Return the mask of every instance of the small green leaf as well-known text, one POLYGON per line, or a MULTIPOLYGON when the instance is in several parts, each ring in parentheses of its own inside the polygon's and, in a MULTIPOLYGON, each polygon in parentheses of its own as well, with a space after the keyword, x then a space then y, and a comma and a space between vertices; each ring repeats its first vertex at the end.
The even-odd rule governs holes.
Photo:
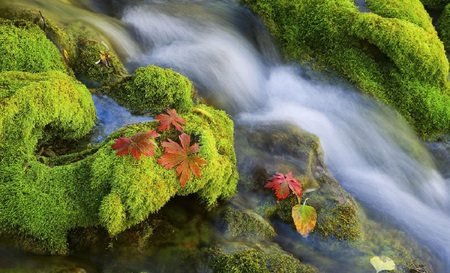
POLYGON ((394 261, 390 258, 385 256, 374 256, 374 257, 370 259, 371 264, 373 265, 376 270, 377 273, 381 271, 388 270, 388 271, 395 270, 395 265, 394 261))
POLYGON ((297 230, 303 237, 307 237, 309 233, 313 230, 316 224, 317 216, 317 214, 315 208, 311 206, 305 205, 305 202, 303 205, 299 204, 295 205, 292 209, 292 216, 297 230))

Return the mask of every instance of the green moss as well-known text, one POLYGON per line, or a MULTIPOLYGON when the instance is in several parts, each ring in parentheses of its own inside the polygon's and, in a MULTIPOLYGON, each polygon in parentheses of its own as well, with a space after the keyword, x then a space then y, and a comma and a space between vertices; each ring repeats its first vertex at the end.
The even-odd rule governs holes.
POLYGON ((105 38, 91 27, 85 24, 79 23, 73 23, 68 26, 67 30, 76 42, 76 50, 73 56, 69 55, 69 63, 78 78, 82 81, 93 85, 104 84, 120 80, 126 71, 116 54, 105 38), (105 57, 104 53, 107 54, 107 65, 99 63, 100 58, 105 57))
MULTIPOLYGON (((67 253, 66 233, 71 229, 83 227, 102 226, 113 236, 143 221, 162 207, 174 196, 197 193, 206 205, 211 206, 220 198, 229 198, 234 194, 237 182, 236 162, 233 144, 233 122, 224 112, 202 105, 183 115, 187 122, 185 132, 200 139, 200 156, 208 162, 202 169, 202 176, 189 181, 182 189, 174 169, 166 170, 156 162, 157 157, 142 157, 138 162, 133 156, 121 157, 110 146, 122 135, 130 136, 138 132, 156 129, 158 125, 156 121, 143 124, 130 125, 114 133, 103 143, 94 149, 89 148, 75 163, 54 159, 41 158, 35 151, 39 143, 44 143, 55 138, 70 140, 84 137, 94 125, 95 110, 90 93, 85 86, 61 72, 53 71, 39 74, 16 72, 0 72, 0 107, 3 114, 0 118, 0 172, 0 234, 7 234, 11 229, 35 238, 40 248, 52 253, 67 253), (60 162, 56 166, 44 164, 50 162, 60 162)), ((167 137, 175 139, 175 131, 164 132, 158 143, 167 137)), ((64 159, 73 159, 72 155, 63 155, 64 159)), ((161 155, 162 149, 158 149, 157 155, 161 155)))
POLYGON ((276 247, 272 246, 266 246, 262 249, 257 248, 241 247, 238 246, 234 252, 228 253, 220 249, 212 249, 206 253, 210 256, 210 265, 213 269, 213 271, 218 273, 225 272, 244 273, 285 272, 310 273, 319 272, 313 267, 305 265, 291 255, 276 247))
POLYGON ((228 226, 226 232, 227 236, 232 237, 242 237, 254 240, 255 239, 270 239, 276 235, 275 231, 268 221, 264 219, 256 213, 249 210, 244 211, 232 208, 227 208, 224 215, 224 220, 228 226))
POLYGON ((66 71, 62 57, 58 50, 52 42, 48 40, 44 32, 37 26, 25 21, 20 21, 0 20, 0 57, 0 71, 13 71, 36 72, 43 72, 53 70, 66 71))
POLYGON ((126 78, 115 86, 109 87, 105 90, 108 95, 112 97, 120 104, 129 109, 134 113, 142 114, 144 113, 157 114, 168 108, 175 108, 181 113, 189 111, 193 106, 194 87, 188 79, 180 74, 175 72, 170 69, 165 69, 154 66, 140 67, 135 71, 133 76, 126 78))
POLYGON ((430 16, 424 8, 423 4, 420 1, 414 0, 392 1, 384 0, 368 0, 364 2, 366 2, 368 9, 384 18, 395 18, 412 23, 422 28, 428 32, 435 35, 436 31, 432 23, 430 16))
POLYGON ((396 109, 407 119, 421 137, 428 138, 447 131, 450 125, 450 104, 447 78, 449 67, 443 46, 431 24, 431 20, 421 3, 417 0, 408 1, 408 5, 400 4, 400 1, 367 1, 367 6, 375 12, 359 12, 353 1, 347 0, 336 0, 330 1, 308 0, 296 2, 282 0, 272 1, 264 1, 244 0, 264 21, 279 44, 286 59, 312 63, 316 68, 329 69, 336 71, 347 78, 365 93, 369 94, 396 109), (411 100, 415 103, 404 103, 411 100), (433 94, 431 99, 429 93, 433 94))
POLYGON ((448 0, 421 0, 424 6, 431 8, 436 7, 441 5, 450 3, 450 1, 448 0))
POLYGON ((444 46, 447 52, 450 50, 450 5, 446 5, 439 18, 437 22, 437 29, 439 33, 439 37, 440 37, 444 44, 444 46))

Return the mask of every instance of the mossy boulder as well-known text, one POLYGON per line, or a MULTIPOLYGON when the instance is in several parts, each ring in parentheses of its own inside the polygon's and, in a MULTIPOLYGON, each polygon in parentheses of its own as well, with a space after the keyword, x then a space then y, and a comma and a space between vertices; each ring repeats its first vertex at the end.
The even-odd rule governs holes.
POLYGON ((44 31, 36 25, 26 21, 18 20, 13 21, 9 20, 0 19, 0 71, 43 72, 53 70, 57 70, 67 72, 62 56, 57 48, 46 36, 44 31))
POLYGON ((289 124, 280 124, 270 123, 259 126, 253 126, 249 129, 244 127, 238 126, 236 139, 237 153, 240 162, 239 169, 241 176, 241 187, 244 191, 255 192, 265 194, 265 204, 257 206, 256 211, 266 217, 273 219, 280 219, 294 227, 291 214, 292 208, 298 202, 296 197, 292 195, 286 199, 276 202, 274 193, 267 189, 263 189, 268 179, 276 172, 286 173, 291 172, 302 184, 304 190, 315 190, 303 196, 308 198, 308 204, 315 207, 318 216, 316 226, 313 233, 326 238, 332 237, 341 240, 355 241, 361 238, 361 227, 358 214, 359 208, 352 196, 345 191, 331 175, 324 164, 320 143, 317 137, 289 124))
POLYGON ((309 265, 302 264, 300 261, 290 254, 284 251, 278 246, 273 244, 262 247, 254 247, 237 243, 228 245, 223 248, 213 248, 205 253, 211 258, 209 264, 212 268, 214 272, 221 273, 229 272, 244 273, 286 272, 311 273, 319 272, 317 269, 309 265))
MULTIPOLYGON (((187 120, 184 132, 197 139, 201 146, 199 156, 205 159, 207 163, 202 169, 201 178, 195 178, 182 187, 174 169, 166 170, 156 162, 163 149, 157 150, 157 157, 143 157, 138 161, 133 156, 121 157, 111 147, 120 136, 129 136, 141 131, 156 130, 159 124, 155 121, 147 123, 130 125, 114 133, 104 142, 96 146, 89 145, 74 154, 46 157, 39 153, 38 145, 51 144, 55 139, 70 140, 79 140, 89 132, 95 122, 95 110, 90 93, 85 86, 61 72, 53 71, 39 74, 16 72, 4 72, 0 74, 0 106, 3 114, 0 118, 0 135, 2 139, 0 154, 1 159, 0 170, 0 233, 4 236, 11 233, 21 236, 31 250, 55 253, 68 253, 66 233, 74 228, 101 226, 111 235, 115 235, 143 221, 164 206, 168 200, 177 195, 197 194, 205 206, 213 206, 219 198, 227 199, 235 193, 238 178, 233 143, 233 123, 225 112, 200 104, 182 116, 187 120)), ((158 140, 158 144, 166 138, 177 139, 176 131, 168 131, 158 140)))
POLYGON ((275 38, 287 60, 294 60, 304 63, 311 63, 315 68, 335 70, 348 79, 364 92, 394 108, 407 119, 421 137, 428 138, 448 131, 450 124, 450 110, 449 85, 447 79, 449 68, 443 45, 434 28, 430 17, 419 0, 411 0, 400 5, 398 1, 365 1, 369 12, 360 12, 354 1, 346 0, 321 1, 317 0, 309 0, 297 2, 279 0, 275 1, 265 1, 243 0, 265 23, 275 38))
POLYGON ((164 69, 153 65, 146 67, 141 67, 136 70, 133 75, 125 78, 117 84, 104 88, 103 91, 111 97, 113 97, 118 103, 127 108, 133 113, 140 114, 157 114, 161 112, 165 109, 176 107, 178 112, 183 113, 188 112, 193 106, 194 88, 189 79, 176 72, 171 69, 164 69))
POLYGON ((118 58, 113 48, 109 43, 108 40, 90 26, 86 24, 77 23, 73 23, 67 26, 67 31, 73 38, 76 44, 76 50, 73 56, 68 55, 70 59, 69 63, 75 74, 79 79, 87 84, 97 86, 102 84, 106 84, 120 80, 127 72, 123 65, 118 58))

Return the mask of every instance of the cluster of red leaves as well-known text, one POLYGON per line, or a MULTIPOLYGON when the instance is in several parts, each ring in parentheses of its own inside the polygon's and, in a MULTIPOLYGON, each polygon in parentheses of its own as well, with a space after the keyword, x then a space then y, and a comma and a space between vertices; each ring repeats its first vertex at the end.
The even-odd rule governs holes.
POLYGON ((298 197, 302 197, 302 187, 298 180, 293 177, 291 172, 285 175, 281 173, 277 172, 268 180, 268 182, 265 186, 265 188, 272 188, 275 192, 275 194, 277 198, 277 200, 284 199, 289 195, 291 189, 298 197))
MULTIPOLYGON (((185 124, 185 120, 177 114, 176 109, 168 109, 166 114, 160 114, 154 118, 162 124, 158 127, 158 131, 167 131, 171 129, 171 125, 182 134, 179 137, 181 145, 170 139, 161 143, 165 149, 164 154, 156 161, 166 169, 171 169, 177 165, 176 172, 180 179, 181 187, 184 187, 187 181, 191 179, 191 172, 199 179, 201 175, 201 165, 207 164, 205 160, 196 155, 199 151, 199 143, 190 144, 191 140, 190 136, 183 132, 182 128, 185 124)), ((155 156, 154 149, 158 147, 153 139, 160 135, 153 130, 145 133, 141 131, 130 137, 120 137, 111 147, 117 151, 118 156, 124 156, 130 153, 139 161, 141 154, 148 156, 155 156)))

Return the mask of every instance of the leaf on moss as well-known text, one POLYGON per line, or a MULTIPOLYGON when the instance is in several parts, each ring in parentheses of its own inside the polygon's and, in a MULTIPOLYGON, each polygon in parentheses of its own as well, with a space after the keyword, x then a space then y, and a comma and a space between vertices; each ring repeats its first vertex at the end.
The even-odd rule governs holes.
POLYGON ((284 199, 289 195, 291 189, 298 197, 302 197, 302 187, 298 180, 293 177, 291 172, 285 175, 281 173, 277 172, 268 180, 269 182, 263 187, 268 188, 272 188, 275 192, 275 194, 277 198, 277 200, 284 199))
POLYGON ((112 146, 113 149, 117 150, 117 154, 120 156, 124 156, 130 153, 138 160, 139 160, 142 153, 146 156, 155 156, 154 149, 157 146, 153 138, 157 137, 160 135, 153 130, 148 132, 139 132, 129 138, 124 136, 119 138, 112 146))
POLYGON ((181 132, 182 132, 182 128, 185 124, 185 122, 184 118, 180 117, 177 113, 175 109, 167 109, 167 114, 160 114, 154 118, 159 121, 161 124, 158 128, 159 131, 165 131, 170 130, 170 126, 172 125, 176 128, 175 129, 181 132))
POLYGON ((306 205, 306 199, 303 205, 299 204, 295 205, 292 209, 292 217, 297 230, 303 237, 307 237, 309 234, 314 228, 316 224, 317 216, 317 214, 315 208, 311 206, 306 205))
POLYGON ((395 265, 394 261, 390 258, 385 256, 375 256, 370 259, 371 264, 373 265, 376 270, 377 273, 381 271, 387 270, 388 271, 395 270, 395 265))
POLYGON ((206 164, 206 161, 195 154, 199 152, 199 143, 195 143, 190 146, 190 136, 183 132, 179 137, 181 145, 169 139, 161 144, 165 149, 164 154, 159 158, 157 162, 167 169, 170 169, 177 166, 176 171, 177 174, 180 178, 181 187, 184 187, 187 181, 191 179, 191 171, 199 179, 201 175, 201 165, 206 164))

